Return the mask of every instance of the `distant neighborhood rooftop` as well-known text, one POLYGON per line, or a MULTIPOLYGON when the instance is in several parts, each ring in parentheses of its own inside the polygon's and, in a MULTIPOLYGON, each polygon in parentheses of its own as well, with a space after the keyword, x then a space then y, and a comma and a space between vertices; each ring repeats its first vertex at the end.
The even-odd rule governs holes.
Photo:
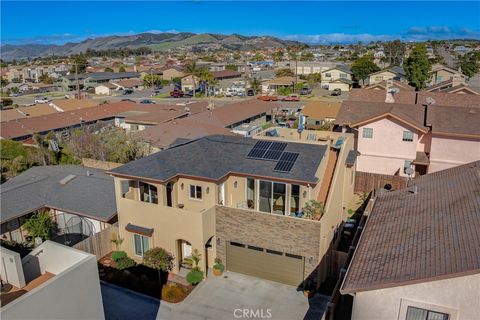
POLYGON ((344 294, 444 279, 459 276, 480 273, 480 207, 480 160, 471 163, 415 178, 407 188, 378 195, 363 232, 341 289, 344 294))
POLYGON ((101 170, 75 165, 58 165, 54 166, 42 166, 34 167, 13 178, 2 184, 0 191, 2 223, 45 207, 51 208, 96 219, 102 221, 107 222, 114 217, 117 213, 113 178, 101 170))

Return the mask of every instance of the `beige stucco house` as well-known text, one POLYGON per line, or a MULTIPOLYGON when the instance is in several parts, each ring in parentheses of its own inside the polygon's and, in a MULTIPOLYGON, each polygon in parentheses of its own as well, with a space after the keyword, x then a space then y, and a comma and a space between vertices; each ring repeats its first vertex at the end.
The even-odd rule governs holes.
POLYGON ((319 133, 318 139, 307 141, 308 131, 301 136, 294 130, 276 128, 276 137, 268 137, 263 133, 255 139, 233 136, 209 136, 190 141, 183 141, 174 146, 110 171, 115 180, 120 236, 123 240, 122 249, 139 262, 147 249, 154 247, 162 247, 173 253, 176 258, 174 272, 180 272, 184 258, 190 256, 193 249, 198 249, 202 255, 200 264, 202 271, 211 268, 216 257, 222 259, 229 270, 294 285, 298 285, 312 273, 326 251, 337 227, 345 215, 344 208, 353 195, 354 163, 346 163, 347 157, 353 148, 353 138, 351 134, 319 133), (325 209, 323 216, 314 219, 303 216, 303 207, 308 200, 314 200, 324 203, 325 209))
POLYGON ((340 89, 343 91, 350 91, 353 83, 352 78, 352 73, 350 69, 346 67, 342 66, 337 66, 332 68, 325 70, 321 72, 321 87, 331 91, 336 89, 340 89))
POLYGON ((436 85, 443 82, 451 79, 454 83, 453 82, 453 86, 455 86, 462 83, 466 83, 466 77, 461 71, 452 69, 448 67, 444 66, 440 64, 436 64, 432 66, 431 76, 431 80, 430 85, 436 85))

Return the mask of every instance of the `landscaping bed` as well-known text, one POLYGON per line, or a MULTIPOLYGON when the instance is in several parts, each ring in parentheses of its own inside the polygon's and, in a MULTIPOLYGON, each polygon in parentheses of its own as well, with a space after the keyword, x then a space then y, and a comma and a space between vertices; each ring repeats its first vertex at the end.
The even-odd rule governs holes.
POLYGON ((163 274, 159 280, 159 272, 142 264, 138 264, 126 267, 128 264, 116 262, 112 259, 112 252, 98 260, 99 273, 100 279, 109 283, 141 293, 152 297, 158 299, 173 303, 177 303, 183 301, 193 289, 193 286, 189 286, 172 281, 167 279, 167 274, 163 274))

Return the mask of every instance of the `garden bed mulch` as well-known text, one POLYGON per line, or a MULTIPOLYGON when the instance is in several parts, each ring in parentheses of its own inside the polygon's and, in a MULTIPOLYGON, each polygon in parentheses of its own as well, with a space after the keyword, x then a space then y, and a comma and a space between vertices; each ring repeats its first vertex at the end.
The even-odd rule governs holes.
POLYGON ((122 270, 116 269, 115 261, 112 260, 110 253, 98 260, 99 275, 101 280, 125 288, 159 299, 172 303, 177 303, 182 301, 191 293, 194 288, 193 286, 168 280, 166 276, 164 281, 160 281, 158 271, 141 264, 137 264, 136 266, 122 270))

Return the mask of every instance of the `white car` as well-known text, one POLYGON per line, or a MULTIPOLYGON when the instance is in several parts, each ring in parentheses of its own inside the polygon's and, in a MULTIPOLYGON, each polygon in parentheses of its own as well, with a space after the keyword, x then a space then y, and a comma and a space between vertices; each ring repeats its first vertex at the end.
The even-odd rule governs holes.
POLYGON ((36 97, 34 101, 36 103, 40 104, 44 104, 50 102, 50 100, 48 98, 44 97, 36 97))

